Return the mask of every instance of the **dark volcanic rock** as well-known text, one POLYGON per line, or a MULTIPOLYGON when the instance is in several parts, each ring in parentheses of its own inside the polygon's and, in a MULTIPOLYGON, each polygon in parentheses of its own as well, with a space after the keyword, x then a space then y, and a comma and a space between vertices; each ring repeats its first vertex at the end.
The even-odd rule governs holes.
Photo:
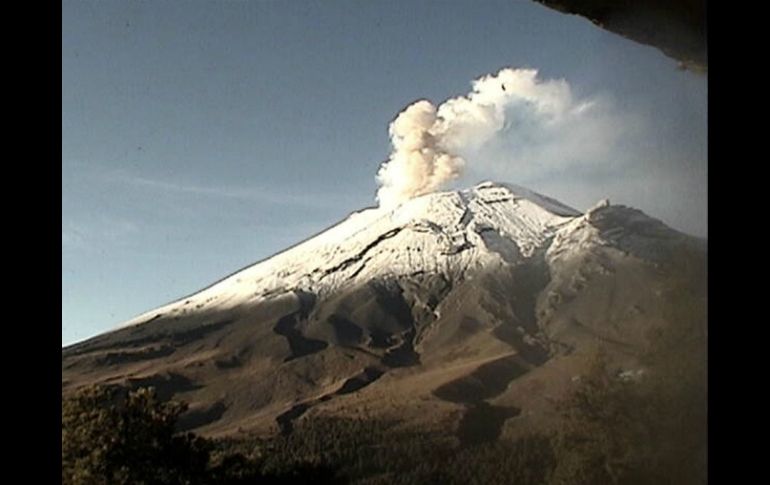
POLYGON ((600 27, 640 43, 655 46, 668 56, 680 61, 683 67, 695 70, 706 70, 708 65, 706 39, 706 8, 704 0, 534 0, 561 12, 583 16, 600 27))
POLYGON ((191 406, 182 427, 204 434, 224 436, 243 432, 291 434, 297 422, 320 415, 394 419, 419 427, 436 426, 452 431, 463 444, 483 443, 516 430, 543 426, 556 403, 595 347, 604 348, 614 364, 638 370, 637 358, 657 333, 673 331, 705 342, 706 242, 678 232, 636 210, 604 203, 582 215, 546 198, 515 187, 487 183, 462 192, 436 193, 408 202, 401 215, 381 214, 347 232, 344 222, 334 228, 329 246, 294 247, 275 260, 261 262, 206 290, 150 312, 125 326, 62 350, 62 393, 90 384, 155 386, 163 398, 184 400, 191 406), (445 250, 459 240, 460 251, 445 250))

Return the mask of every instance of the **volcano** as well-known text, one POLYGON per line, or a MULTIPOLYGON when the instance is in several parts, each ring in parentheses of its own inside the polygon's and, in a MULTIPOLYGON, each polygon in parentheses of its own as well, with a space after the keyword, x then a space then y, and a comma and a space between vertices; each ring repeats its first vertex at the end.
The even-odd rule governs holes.
POLYGON ((90 384, 154 386, 160 395, 191 404, 179 426, 212 437, 234 436, 240 433, 290 434, 300 421, 322 416, 386 419, 421 429, 449 429, 463 442, 492 440, 554 425, 554 403, 585 371, 590 352, 603 348, 624 377, 645 372, 639 356, 649 348, 652 336, 662 331, 686 335, 692 346, 705 348, 706 294, 706 241, 676 231, 635 209, 602 201, 584 214, 550 198, 516 185, 488 182, 463 190, 427 194, 387 209, 369 208, 354 213, 333 227, 271 257, 239 271, 194 294, 145 313, 114 330, 62 349, 62 393, 90 384))

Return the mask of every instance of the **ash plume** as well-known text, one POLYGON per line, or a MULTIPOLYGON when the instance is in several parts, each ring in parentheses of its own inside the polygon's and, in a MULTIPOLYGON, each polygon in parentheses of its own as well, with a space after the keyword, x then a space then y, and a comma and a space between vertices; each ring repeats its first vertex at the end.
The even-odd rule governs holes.
POLYGON ((594 108, 595 101, 574 101, 569 84, 564 80, 539 80, 537 70, 506 68, 496 73, 483 76, 472 82, 472 91, 466 95, 449 99, 437 107, 427 100, 419 100, 405 108, 390 124, 389 132, 393 149, 388 159, 380 167, 376 177, 379 184, 377 199, 381 207, 391 207, 411 198, 439 190, 461 176, 468 165, 477 165, 485 172, 494 172, 488 165, 548 164, 553 152, 562 148, 585 150, 577 147, 591 137, 598 131, 613 132, 606 122, 597 127, 595 118, 581 129, 581 124, 594 108), (571 128, 579 138, 569 134, 571 128))

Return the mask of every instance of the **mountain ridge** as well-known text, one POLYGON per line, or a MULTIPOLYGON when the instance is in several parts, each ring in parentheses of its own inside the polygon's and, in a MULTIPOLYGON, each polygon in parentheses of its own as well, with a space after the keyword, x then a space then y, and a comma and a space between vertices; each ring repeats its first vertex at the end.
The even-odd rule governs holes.
POLYGON ((636 356, 648 343, 651 332, 690 324, 697 334, 705 318, 705 241, 678 232, 634 209, 602 202, 584 213, 521 187, 486 182, 469 189, 430 194, 409 201, 391 210, 366 209, 279 254, 243 269, 197 293, 141 315, 124 326, 62 350, 62 388, 65 393, 85 384, 153 385, 165 395, 192 402, 185 426, 210 435, 229 435, 244 430, 260 433, 290 433, 296 421, 320 414, 343 415, 360 414, 392 418, 419 427, 458 427, 458 437, 475 435, 468 430, 487 415, 498 416, 482 435, 485 440, 553 424, 553 397, 564 393, 586 364, 591 348, 607 347, 619 368, 632 374, 641 366, 636 356), (685 319, 675 312, 680 307, 692 308, 685 319))
MULTIPOLYGON (((141 314, 119 325, 118 328, 139 323, 152 317, 162 309, 172 307, 211 289, 222 283, 248 271, 277 257, 284 256, 296 249, 321 237, 328 237, 329 233, 338 232, 341 228, 354 222, 361 222, 366 223, 369 217, 386 217, 390 215, 403 212, 405 207, 411 207, 423 201, 457 195, 466 205, 475 190, 504 190, 510 192, 510 196, 526 199, 557 215, 566 216, 579 216, 580 212, 548 197, 517 185, 504 183, 485 181, 469 189, 427 194, 405 202, 390 210, 381 210, 377 207, 365 208, 353 212, 339 222, 287 248, 238 270, 197 291, 185 296, 174 300, 153 310, 141 314)), ((401 224, 401 229, 409 224, 401 224)))

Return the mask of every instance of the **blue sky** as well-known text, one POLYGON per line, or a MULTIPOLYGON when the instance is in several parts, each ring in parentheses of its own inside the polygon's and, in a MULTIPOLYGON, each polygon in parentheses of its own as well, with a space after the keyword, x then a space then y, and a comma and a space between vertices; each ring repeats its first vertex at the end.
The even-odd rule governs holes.
POLYGON ((707 77, 680 70, 657 50, 603 31, 581 18, 559 14, 528 0, 488 1, 163 1, 62 1, 62 342, 63 346, 110 329, 133 316, 187 294, 325 228, 353 211, 374 204, 376 170, 389 154, 388 124, 407 104, 424 97, 436 103, 469 92, 471 80, 507 66, 537 68, 543 78, 565 78, 578 98, 599 96, 610 101, 616 118, 632 127, 610 155, 611 164, 569 167, 560 172, 522 174, 510 168, 471 171, 459 184, 469 185, 490 177, 522 184, 583 210, 604 197, 639 208, 680 230, 706 236, 707 77))

